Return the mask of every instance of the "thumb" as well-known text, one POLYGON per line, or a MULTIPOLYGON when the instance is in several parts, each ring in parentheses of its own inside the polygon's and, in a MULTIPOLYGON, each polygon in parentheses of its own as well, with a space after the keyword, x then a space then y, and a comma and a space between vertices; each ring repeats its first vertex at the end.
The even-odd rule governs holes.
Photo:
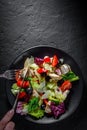
POLYGON ((11 109, 11 110, 7 112, 0 122, 0 130, 2 130, 6 125, 12 118, 14 114, 14 109, 11 109))

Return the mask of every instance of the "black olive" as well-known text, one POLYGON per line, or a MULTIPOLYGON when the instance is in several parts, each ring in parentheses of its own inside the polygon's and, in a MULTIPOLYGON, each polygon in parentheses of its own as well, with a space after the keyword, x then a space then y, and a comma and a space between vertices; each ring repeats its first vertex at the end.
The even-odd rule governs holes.
POLYGON ((47 78, 45 78, 48 83, 51 78, 48 76, 45 77, 47 78))
POLYGON ((32 95, 33 91, 33 89, 30 85, 26 90, 26 93, 30 95, 32 95))
POLYGON ((46 77, 46 73, 44 72, 42 73, 41 74, 42 77, 46 77))
POLYGON ((59 86, 61 86, 64 81, 63 79, 62 79, 58 81, 57 84, 59 86))
POLYGON ((41 105, 41 109, 43 109, 44 110, 46 106, 47 105, 43 104, 41 105))

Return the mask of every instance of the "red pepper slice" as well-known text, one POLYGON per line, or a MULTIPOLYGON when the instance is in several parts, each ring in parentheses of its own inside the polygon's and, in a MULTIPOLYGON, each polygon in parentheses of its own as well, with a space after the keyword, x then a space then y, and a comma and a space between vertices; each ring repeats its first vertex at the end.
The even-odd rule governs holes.
POLYGON ((58 63, 58 59, 56 55, 54 55, 53 58, 52 62, 52 66, 55 67, 58 63))
POLYGON ((60 88, 62 91, 63 92, 66 90, 70 90, 68 89, 72 88, 72 85, 70 81, 68 80, 66 81, 64 81, 62 85, 61 84, 60 88))
POLYGON ((17 86, 21 87, 22 88, 28 88, 30 84, 29 85, 29 81, 24 81, 21 79, 20 78, 17 82, 17 86))
POLYGON ((22 99, 26 97, 27 96, 26 92, 22 91, 24 92, 20 92, 18 96, 18 99, 22 99))
POLYGON ((18 81, 17 79, 17 86, 21 87, 23 83, 23 80, 19 79, 18 81))
POLYGON ((50 57, 46 57, 45 59, 44 57, 44 62, 49 63, 50 63, 51 59, 50 61, 50 57))
POLYGON ((37 69, 37 71, 39 74, 47 72, 49 70, 45 70, 44 68, 41 68, 37 69))

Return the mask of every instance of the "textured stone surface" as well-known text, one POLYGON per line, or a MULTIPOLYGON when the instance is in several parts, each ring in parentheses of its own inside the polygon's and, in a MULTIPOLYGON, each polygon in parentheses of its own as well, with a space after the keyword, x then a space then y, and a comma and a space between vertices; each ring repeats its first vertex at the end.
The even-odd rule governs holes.
MULTIPOLYGON (((46 45, 50 45, 59 48, 63 50, 72 56, 77 62, 81 69, 82 73, 87 85, 87 71, 86 67, 87 63, 87 56, 86 52, 87 44, 87 28, 85 10, 85 2, 84 4, 79 1, 75 0, 76 1, 70 0, 0 0, 0 72, 8 68, 8 67, 15 57, 16 57, 24 50, 30 47, 43 44, 46 45)), ((79 130, 83 130, 84 123, 82 123, 81 128, 77 123, 77 127, 76 127, 72 129, 79 130)), ((3 116, 3 114, 6 110, 6 102, 5 100, 3 104, 4 110, 0 108, 2 112, 1 112, 3 116)), ((0 88, 1 93, 4 93, 5 89, 0 88)), ((2 97, 3 100, 6 96, 5 93, 2 97)), ((81 121, 85 122, 85 116, 81 121)), ((74 121, 74 126, 72 124, 73 128, 76 125, 74 121)), ((85 128, 84 126, 84 130, 87 129, 87 125, 85 128)), ((71 129, 70 127, 66 129, 71 129)), ((20 128, 20 123, 19 126, 20 128)))

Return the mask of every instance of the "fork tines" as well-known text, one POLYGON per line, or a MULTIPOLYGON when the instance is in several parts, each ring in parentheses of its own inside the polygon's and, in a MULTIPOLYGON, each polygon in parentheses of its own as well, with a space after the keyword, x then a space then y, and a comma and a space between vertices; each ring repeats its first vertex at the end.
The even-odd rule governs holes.
POLYGON ((8 70, 5 72, 5 76, 7 79, 14 80, 16 76, 16 73, 20 70, 14 69, 16 70, 8 70))

